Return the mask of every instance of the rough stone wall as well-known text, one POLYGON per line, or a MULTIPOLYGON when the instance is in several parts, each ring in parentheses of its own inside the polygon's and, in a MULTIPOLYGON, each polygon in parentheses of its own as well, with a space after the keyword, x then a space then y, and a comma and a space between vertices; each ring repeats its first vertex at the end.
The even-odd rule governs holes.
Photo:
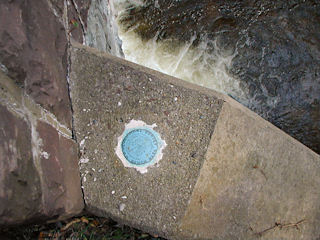
POLYGON ((0 62, 7 70, 8 75, 16 81, 18 85, 24 88, 25 92, 33 98, 38 103, 57 116, 59 120, 70 127, 71 125, 71 117, 70 104, 66 82, 67 46, 67 40, 65 30, 62 22, 54 15, 46 1, 1 1, 0 6, 0 18, 1 23, 0 30, 0 62))
POLYGON ((53 220, 67 217, 79 213, 83 208, 83 204, 78 165, 78 146, 72 138, 72 110, 69 97, 67 80, 69 68, 68 51, 70 39, 74 39, 80 43, 84 42, 85 23, 90 1, 76 0, 44 0, 34 1, 2 0, 0 4, 0 82, 0 215, 0 225, 17 224, 45 220, 53 220))
POLYGON ((78 165, 78 146, 72 138, 71 130, 57 120, 55 116, 35 103, 29 96, 26 96, 20 88, 16 86, 12 80, 0 72, 0 225, 5 225, 25 223, 43 220, 53 220, 68 217, 81 212, 83 208, 83 204, 78 165))
POLYGON ((46 109, 56 115, 59 121, 71 128, 72 116, 70 102, 68 94, 68 86, 66 81, 68 68, 67 52, 69 36, 82 43, 84 35, 84 20, 86 17, 90 1, 59 1, 55 0, 25 1, 13 1, 5 0, 0 2, 0 65, 2 70, 10 77, 15 80, 18 85, 24 89, 25 93, 29 95, 38 103, 46 109))

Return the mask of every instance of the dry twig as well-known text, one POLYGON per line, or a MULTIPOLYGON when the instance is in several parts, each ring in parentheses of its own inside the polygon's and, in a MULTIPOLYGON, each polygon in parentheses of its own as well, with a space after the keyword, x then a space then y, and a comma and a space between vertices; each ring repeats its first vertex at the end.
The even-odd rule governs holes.
POLYGON ((303 219, 295 223, 290 223, 284 224, 276 222, 273 226, 262 231, 255 234, 256 235, 260 237, 264 234, 276 228, 279 228, 280 230, 284 228, 295 227, 298 231, 299 229, 299 225, 305 222, 307 220, 303 219))
POLYGON ((80 222, 82 220, 78 218, 76 219, 75 219, 67 224, 63 227, 62 226, 61 231, 65 231, 71 226, 76 223, 80 222))

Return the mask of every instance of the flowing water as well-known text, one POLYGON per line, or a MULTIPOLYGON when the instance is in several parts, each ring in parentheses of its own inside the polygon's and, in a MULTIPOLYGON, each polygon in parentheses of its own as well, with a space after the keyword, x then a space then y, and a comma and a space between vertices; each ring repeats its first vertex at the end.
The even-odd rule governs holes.
POLYGON ((227 94, 320 154, 320 32, 320 2, 312 0, 308 1, 300 0, 285 1, 257 0, 214 1, 210 0, 92 0, 88 16, 87 44, 91 46, 153 69, 214 90, 227 94))
MULTIPOLYGON (((219 49, 216 40, 207 38, 206 34, 200 36, 200 42, 194 34, 188 41, 179 41, 172 39, 164 39, 159 41, 159 37, 160 31, 157 32, 153 38, 147 40, 140 37, 134 30, 139 27, 139 23, 129 29, 121 24, 121 19, 127 18, 130 13, 130 8, 134 8, 146 4, 141 1, 126 1, 116 0, 114 3, 117 14, 118 34, 122 42, 122 48, 126 59, 133 62, 190 82, 230 95, 238 100, 243 102, 247 100, 246 94, 239 86, 239 80, 235 78, 228 73, 235 52, 219 49), (199 42, 195 45, 195 41, 199 42)), ((154 1, 155 6, 159 5, 158 1, 154 1)))

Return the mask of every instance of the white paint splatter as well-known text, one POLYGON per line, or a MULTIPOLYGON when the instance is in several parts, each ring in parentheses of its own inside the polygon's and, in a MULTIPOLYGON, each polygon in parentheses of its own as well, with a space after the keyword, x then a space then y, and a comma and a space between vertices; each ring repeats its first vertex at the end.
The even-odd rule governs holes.
POLYGON ((84 140, 81 140, 80 145, 81 148, 84 144, 86 139, 82 139, 84 140))
POLYGON ((80 161, 81 164, 84 164, 89 162, 89 159, 87 158, 81 158, 80 161))
POLYGON ((42 153, 41 151, 41 156, 45 158, 45 159, 49 159, 50 155, 50 154, 44 151, 42 153))

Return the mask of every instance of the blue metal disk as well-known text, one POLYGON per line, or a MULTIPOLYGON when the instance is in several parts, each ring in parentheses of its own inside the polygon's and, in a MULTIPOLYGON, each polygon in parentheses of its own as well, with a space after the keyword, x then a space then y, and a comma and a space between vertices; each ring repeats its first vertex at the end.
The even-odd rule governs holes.
POLYGON ((159 146, 156 134, 153 130, 150 130, 142 128, 140 129, 134 129, 126 134, 122 140, 121 147, 123 154, 128 162, 134 165, 143 165, 148 163, 152 161, 158 152, 159 146))

